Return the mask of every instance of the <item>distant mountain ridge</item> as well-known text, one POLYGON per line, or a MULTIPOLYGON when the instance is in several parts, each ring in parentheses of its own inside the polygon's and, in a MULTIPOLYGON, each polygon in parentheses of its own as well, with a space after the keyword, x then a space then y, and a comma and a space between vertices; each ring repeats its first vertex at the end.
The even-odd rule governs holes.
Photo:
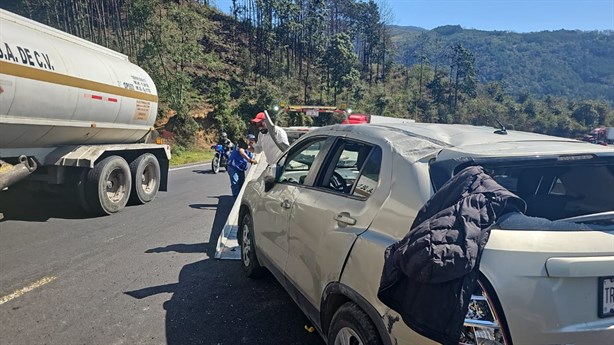
POLYGON ((389 26, 393 40, 397 47, 397 62, 410 66, 419 64, 423 55, 433 68, 444 68, 449 65, 446 55, 452 45, 460 43, 474 54, 480 81, 484 83, 495 81, 499 82, 507 92, 514 94, 527 93, 537 97, 554 96, 562 96, 572 99, 594 99, 603 100, 614 106, 614 31, 593 31, 563 30, 526 33, 518 33, 507 31, 485 31, 473 29, 464 29, 458 25, 448 25, 429 30, 417 27, 389 26))

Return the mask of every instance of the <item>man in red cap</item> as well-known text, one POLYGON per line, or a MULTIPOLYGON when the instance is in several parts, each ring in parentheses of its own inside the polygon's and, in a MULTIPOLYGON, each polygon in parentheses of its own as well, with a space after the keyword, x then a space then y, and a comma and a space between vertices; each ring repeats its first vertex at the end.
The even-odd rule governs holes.
POLYGON ((289 145, 287 134, 281 127, 274 125, 264 112, 259 112, 256 117, 250 121, 255 125, 259 132, 258 139, 255 149, 256 152, 264 152, 268 164, 275 163, 282 153, 289 145), (271 130, 269 132, 269 126, 271 130))

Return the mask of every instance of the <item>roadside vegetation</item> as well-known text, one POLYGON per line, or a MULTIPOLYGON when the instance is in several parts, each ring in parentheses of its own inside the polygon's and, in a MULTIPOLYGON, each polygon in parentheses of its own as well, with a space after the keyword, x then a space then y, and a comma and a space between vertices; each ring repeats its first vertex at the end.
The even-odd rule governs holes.
MULTIPOLYGON (((414 119, 421 122, 458 123, 498 126, 498 121, 510 128, 576 138, 599 125, 614 125, 613 105, 599 93, 592 99, 585 93, 573 93, 573 87, 559 92, 560 69, 533 69, 534 73, 526 73, 525 69, 513 68, 501 72, 495 69, 502 57, 490 58, 486 43, 504 44, 505 40, 490 38, 479 32, 481 45, 472 45, 463 40, 447 39, 464 33, 456 27, 442 27, 432 35, 415 36, 400 43, 397 29, 390 26, 392 17, 384 2, 347 0, 234 0, 231 16, 221 13, 206 1, 132 0, 89 1, 84 0, 17 0, 1 6, 9 10, 124 53, 149 73, 157 84, 160 101, 158 127, 174 133, 173 152, 175 161, 189 157, 205 157, 206 149, 222 130, 236 143, 248 130, 249 119, 258 112, 282 104, 349 106, 356 112, 414 119), (536 93, 536 83, 545 85, 542 89, 552 93, 536 93), (536 80, 526 81, 532 74, 536 80)), ((604 68, 586 66, 594 91, 612 86, 611 63, 604 68)), ((591 34, 596 47, 611 47, 613 32, 591 34)), ((548 35, 532 35, 533 47, 549 47, 548 35)), ((518 59, 530 67, 536 64, 520 54, 518 59)), ((596 55, 611 58, 611 54, 597 50, 596 55)), ((302 118, 300 124, 310 124, 311 118, 302 118)))
POLYGON ((177 166, 185 164, 193 163, 198 162, 209 162, 212 160, 214 153, 212 150, 200 148, 190 148, 192 149, 178 150, 174 150, 173 154, 170 161, 170 166, 177 166))

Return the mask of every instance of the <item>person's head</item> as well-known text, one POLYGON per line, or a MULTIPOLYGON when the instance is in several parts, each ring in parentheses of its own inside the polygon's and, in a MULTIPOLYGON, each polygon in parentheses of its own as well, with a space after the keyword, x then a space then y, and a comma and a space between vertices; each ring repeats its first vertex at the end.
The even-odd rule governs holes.
POLYGON ((264 112, 259 112, 255 118, 250 121, 253 123, 260 133, 264 134, 268 133, 268 129, 266 127, 265 121, 265 116, 264 112))
POLYGON ((227 134, 226 132, 222 132, 220 136, 222 140, 223 139, 227 139, 227 134))
POLYGON ((248 148, 253 148, 256 142, 256 139, 255 135, 251 134, 248 134, 247 136, 247 140, 248 148))

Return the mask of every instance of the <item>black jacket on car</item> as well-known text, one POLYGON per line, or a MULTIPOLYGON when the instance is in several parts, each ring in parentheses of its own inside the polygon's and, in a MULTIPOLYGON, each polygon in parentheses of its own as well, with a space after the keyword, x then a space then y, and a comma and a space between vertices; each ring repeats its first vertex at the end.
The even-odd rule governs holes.
POLYGON ((463 170, 443 185, 420 210, 407 235, 400 241, 388 247, 385 253, 385 261, 378 296, 382 302, 400 314, 407 325, 424 336, 444 344, 458 344, 471 295, 477 283, 479 262, 484 247, 490 235, 490 228, 502 214, 512 211, 524 212, 526 206, 523 200, 501 186, 483 171, 483 167, 471 166, 463 170))

